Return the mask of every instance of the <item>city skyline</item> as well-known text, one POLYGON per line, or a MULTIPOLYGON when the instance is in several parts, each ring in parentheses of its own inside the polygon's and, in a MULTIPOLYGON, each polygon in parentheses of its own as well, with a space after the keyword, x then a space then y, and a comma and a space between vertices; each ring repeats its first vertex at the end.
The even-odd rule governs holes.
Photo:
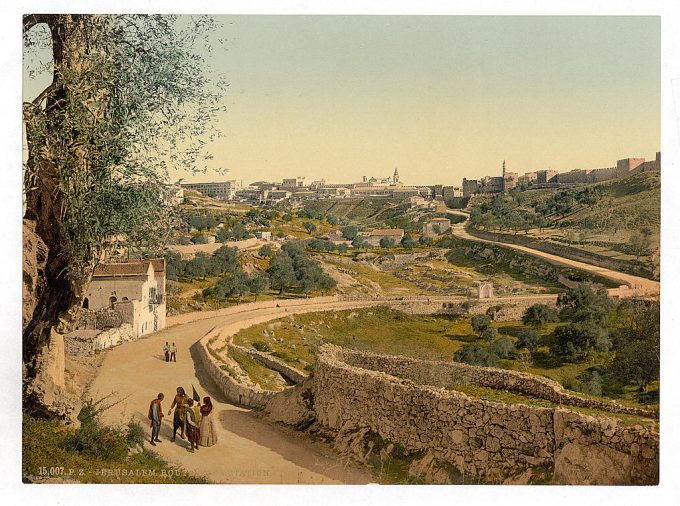
MULTIPOLYGON (((360 181, 363 175, 385 177, 398 167, 406 184, 459 184, 462 179, 499 173, 504 159, 509 171, 520 172, 551 168, 559 171, 610 166, 612 160, 624 157, 652 157, 660 148, 660 25, 658 17, 571 16, 265 16, 217 16, 224 24, 211 42, 215 50, 206 56, 209 64, 230 82, 222 98, 227 108, 216 125, 225 135, 207 147, 213 155, 206 174, 171 170, 170 179, 200 182, 230 178, 247 182, 300 176, 331 181, 360 181), (226 175, 215 172, 216 168, 230 169, 226 175)), ((41 87, 25 77, 25 95, 41 87)))

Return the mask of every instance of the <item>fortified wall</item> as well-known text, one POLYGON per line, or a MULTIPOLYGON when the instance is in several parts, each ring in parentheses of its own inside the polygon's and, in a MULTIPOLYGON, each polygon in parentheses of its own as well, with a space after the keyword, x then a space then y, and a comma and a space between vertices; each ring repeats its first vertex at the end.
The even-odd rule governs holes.
POLYGON ((494 483, 516 480, 528 481, 533 474, 548 475, 551 482, 565 484, 653 484, 658 482, 659 434, 643 426, 626 427, 609 418, 589 416, 557 407, 549 408, 519 404, 511 405, 471 398, 454 390, 447 390, 440 385, 448 381, 432 370, 433 362, 420 360, 396 361, 391 357, 347 350, 326 344, 319 352, 311 387, 314 401, 313 409, 319 423, 340 433, 367 430, 402 449, 404 454, 416 456, 427 454, 435 461, 448 466, 460 477, 494 483), (401 378, 390 373, 400 372, 401 378))

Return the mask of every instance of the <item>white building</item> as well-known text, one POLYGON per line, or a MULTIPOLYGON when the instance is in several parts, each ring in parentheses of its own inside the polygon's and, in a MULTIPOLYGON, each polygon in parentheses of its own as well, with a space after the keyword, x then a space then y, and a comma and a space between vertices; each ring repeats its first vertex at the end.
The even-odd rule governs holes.
POLYGON ((110 310, 105 312, 110 315, 114 322, 130 324, 136 337, 154 332, 165 327, 166 313, 165 259, 152 259, 117 263, 99 263, 95 269, 93 276, 82 303, 82 307, 96 314, 97 311, 110 310))

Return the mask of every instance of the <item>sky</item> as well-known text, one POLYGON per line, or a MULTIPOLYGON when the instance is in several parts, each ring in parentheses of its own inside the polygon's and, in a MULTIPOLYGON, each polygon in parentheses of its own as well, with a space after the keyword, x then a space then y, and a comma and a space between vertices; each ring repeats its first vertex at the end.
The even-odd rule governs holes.
POLYGON ((219 16, 224 24, 214 38, 226 41, 207 56, 209 64, 230 82, 223 96, 227 109, 216 125, 225 135, 208 147, 214 156, 210 166, 229 169, 227 176, 210 172, 198 176, 172 170, 171 177, 194 181, 233 179, 249 182, 299 176, 336 182, 354 182, 366 176, 387 177, 397 167, 404 184, 460 184, 462 179, 499 174, 504 159, 509 171, 522 172, 547 168, 564 170, 613 166, 620 157, 652 157, 660 148, 660 25, 658 17, 430 16, 219 16))

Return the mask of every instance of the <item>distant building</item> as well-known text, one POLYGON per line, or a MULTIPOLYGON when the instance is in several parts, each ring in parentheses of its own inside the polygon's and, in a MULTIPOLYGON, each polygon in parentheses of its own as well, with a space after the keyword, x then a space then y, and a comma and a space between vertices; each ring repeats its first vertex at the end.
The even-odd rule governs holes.
POLYGON ((447 233, 451 230, 451 224, 449 218, 435 218, 423 224, 422 235, 429 238, 434 238, 438 237, 447 233))
POLYGON ((235 194, 241 187, 240 183, 235 180, 230 180, 228 181, 200 183, 182 183, 180 187, 187 189, 191 189, 199 192, 204 195, 221 200, 234 200, 235 194))
POLYGON ((297 177, 293 178, 283 179, 281 186, 281 188, 291 190, 305 187, 305 177, 297 177))
POLYGON ((272 235, 271 231, 257 231, 259 232, 255 232, 255 234, 256 238, 262 240, 271 241, 272 239, 272 235))
POLYGON ((463 196, 466 197, 479 193, 480 189, 480 184, 478 180, 471 180, 463 178, 462 186, 463 196))
POLYGON ((367 237, 365 237, 367 244, 368 242, 371 246, 378 247, 382 239, 392 239, 397 245, 401 241, 404 236, 404 229, 376 229, 371 231, 370 231, 367 237))
POLYGON ((477 281, 476 284, 477 292, 477 296, 479 299, 490 298, 494 298, 494 289, 492 281, 477 281))

